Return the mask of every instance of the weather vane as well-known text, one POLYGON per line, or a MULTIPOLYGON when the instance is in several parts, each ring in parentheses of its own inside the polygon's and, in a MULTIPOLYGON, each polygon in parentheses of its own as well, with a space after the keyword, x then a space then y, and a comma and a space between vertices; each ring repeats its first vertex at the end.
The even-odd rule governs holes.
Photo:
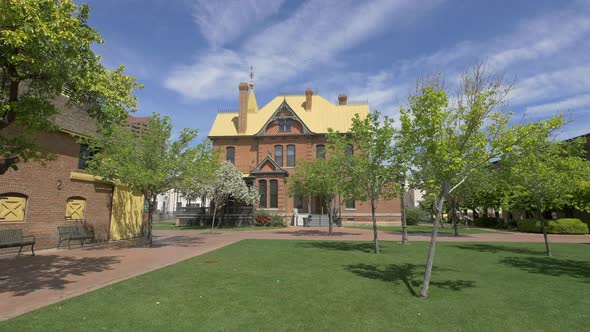
POLYGON ((254 85, 253 80, 254 75, 253 71, 253 67, 251 64, 250 69, 250 75, 249 75, 251 79, 250 82, 250 84, 249 84, 252 89, 254 85))

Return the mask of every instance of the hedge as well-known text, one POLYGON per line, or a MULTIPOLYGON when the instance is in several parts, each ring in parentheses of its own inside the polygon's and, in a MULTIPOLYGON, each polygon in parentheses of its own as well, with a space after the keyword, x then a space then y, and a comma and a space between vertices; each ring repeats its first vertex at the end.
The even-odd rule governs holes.
POLYGON ((493 228, 497 228, 502 225, 500 224, 496 218, 486 217, 482 217, 474 219, 474 222, 475 226, 482 227, 493 228))
MULTIPOLYGON (((546 223, 546 229, 547 233, 552 234, 587 234, 589 231, 588 225, 584 223, 579 219, 571 218, 564 218, 556 220, 551 220, 546 223)), ((519 220, 517 223, 517 227, 519 231, 524 232, 537 233, 541 233, 541 225, 539 220, 532 220, 528 219, 526 220, 519 220)))

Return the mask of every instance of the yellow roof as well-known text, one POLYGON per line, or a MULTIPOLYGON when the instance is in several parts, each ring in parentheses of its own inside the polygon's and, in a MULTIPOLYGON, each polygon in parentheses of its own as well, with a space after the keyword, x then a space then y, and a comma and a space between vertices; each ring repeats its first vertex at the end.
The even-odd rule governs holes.
MULTIPOLYGON (((305 111, 304 104, 306 99, 305 95, 293 95, 289 96, 277 96, 262 108, 255 112, 251 112, 250 105, 250 97, 248 102, 247 125, 246 132, 241 134, 237 133, 238 113, 218 113, 216 118, 209 133, 210 137, 229 136, 249 136, 257 134, 279 107, 284 99, 312 133, 327 133, 329 128, 342 132, 348 132, 352 123, 352 119, 356 113, 363 119, 369 112, 369 108, 367 104, 354 105, 337 105, 330 102, 318 95, 312 96, 312 107, 311 111, 305 111)), ((254 98, 253 105, 257 105, 254 98)))

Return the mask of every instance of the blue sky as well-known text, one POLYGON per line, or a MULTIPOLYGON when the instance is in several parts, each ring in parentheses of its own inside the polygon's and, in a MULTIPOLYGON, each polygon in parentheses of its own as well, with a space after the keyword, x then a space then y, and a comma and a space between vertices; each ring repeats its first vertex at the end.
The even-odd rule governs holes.
POLYGON ((396 117, 418 77, 441 71, 450 83, 477 61, 485 60, 491 69, 503 73, 507 79, 516 79, 517 84, 510 96, 510 107, 519 121, 524 113, 529 120, 548 118, 560 112, 567 112, 572 120, 561 135, 565 138, 590 132, 590 1, 543 0, 447 1, 442 0, 322 1, 245 0, 229 1, 197 0, 88 0, 91 10, 90 24, 101 33, 106 42, 94 48, 102 56, 104 64, 111 69, 122 63, 146 87, 137 93, 140 105, 139 116, 156 112, 170 116, 177 131, 185 127, 199 129, 199 139, 206 137, 219 108, 237 108, 238 82, 247 82, 250 64, 254 66, 254 81, 258 104, 262 106, 276 96, 278 90, 301 91, 308 87, 316 88, 322 96, 335 102, 339 93, 347 93, 350 99, 368 99, 371 108, 396 117))

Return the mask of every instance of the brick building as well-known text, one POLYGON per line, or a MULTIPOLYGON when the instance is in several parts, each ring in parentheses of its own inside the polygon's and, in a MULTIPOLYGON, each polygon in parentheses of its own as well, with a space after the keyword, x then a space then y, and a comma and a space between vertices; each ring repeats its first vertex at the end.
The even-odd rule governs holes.
MULTIPOLYGON (((54 122, 61 130, 53 132, 43 132, 38 135, 37 144, 43 149, 53 154, 55 158, 42 163, 37 161, 18 162, 18 170, 9 170, 0 176, 0 229, 22 229, 25 235, 33 235, 37 238, 35 248, 45 248, 56 247, 58 240, 57 227, 83 223, 94 232, 96 241, 131 238, 141 235, 143 200, 142 196, 128 193, 125 188, 101 181, 85 172, 85 161, 88 154, 87 146, 79 142, 80 137, 92 135, 96 130, 95 121, 84 111, 78 108, 67 106, 67 98, 62 96, 55 99, 54 103, 62 112, 54 117, 54 122)), ((12 125, 2 130, 5 135, 19 135, 19 130, 12 125)))
MULTIPOLYGON (((255 186, 261 195, 260 208, 273 213, 284 215, 287 220, 292 221, 294 208, 302 213, 325 214, 323 204, 318 198, 310 197, 291 198, 288 194, 288 176, 294 173, 298 160, 309 160, 323 156, 327 145, 326 136, 329 127, 344 134, 349 130, 355 113, 364 118, 369 112, 368 103, 348 104, 346 95, 339 95, 337 104, 332 103, 308 89, 300 95, 282 95, 276 97, 261 108, 258 107, 252 83, 239 83, 239 111, 231 113, 220 112, 213 123, 209 136, 215 148, 220 148, 225 159, 232 162, 244 175, 245 181, 255 186)), ((343 222, 366 222, 371 220, 370 203, 361 201, 347 202, 339 200, 339 209, 343 222)), ((377 217, 379 222, 399 221, 400 201, 382 199, 378 202, 377 217)))

